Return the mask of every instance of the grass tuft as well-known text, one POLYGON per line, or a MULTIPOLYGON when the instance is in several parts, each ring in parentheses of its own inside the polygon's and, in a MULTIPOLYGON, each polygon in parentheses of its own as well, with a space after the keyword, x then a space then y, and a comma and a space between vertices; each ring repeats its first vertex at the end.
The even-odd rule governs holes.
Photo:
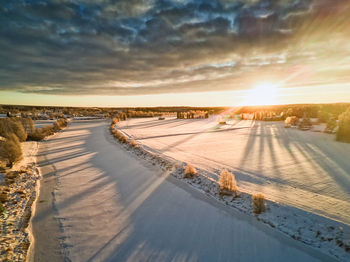
POLYGON ((118 130, 114 129, 114 125, 113 123, 110 127, 110 131, 114 137, 118 139, 121 143, 128 143, 128 140, 126 136, 118 130))
POLYGON ((187 166, 186 166, 184 171, 185 173, 184 178, 191 178, 197 175, 197 171, 191 164, 187 164, 187 166))
POLYGON ((138 145, 134 139, 132 138, 133 139, 129 140, 129 144, 133 147, 138 147, 138 145))
POLYGON ((252 205, 253 211, 255 214, 259 214, 265 211, 266 207, 264 194, 259 193, 252 196, 252 205))
POLYGON ((235 177, 232 173, 226 170, 222 170, 220 175, 219 182, 219 188, 220 194, 225 195, 231 195, 235 194, 236 197, 237 195, 237 191, 238 191, 236 182, 235 177))

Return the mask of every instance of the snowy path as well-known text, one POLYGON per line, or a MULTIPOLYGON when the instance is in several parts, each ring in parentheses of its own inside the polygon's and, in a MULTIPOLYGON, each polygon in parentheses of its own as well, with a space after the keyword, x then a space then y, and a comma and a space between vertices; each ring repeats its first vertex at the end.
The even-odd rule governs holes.
POLYGON ((271 122, 233 121, 227 125, 218 125, 215 117, 208 119, 197 120, 181 119, 167 119, 160 122, 157 118, 149 119, 133 119, 119 123, 118 128, 135 138, 135 140, 147 146, 154 151, 181 161, 188 162, 199 168, 212 172, 217 172, 225 168, 231 170, 235 173, 239 187, 244 191, 250 193, 262 192, 269 199, 337 220, 350 226, 350 144, 342 143, 334 141, 334 136, 326 134, 285 128, 282 122, 271 122))
MULTIPOLYGON (((59 181, 55 194, 56 202, 54 207, 58 209, 60 225, 63 231, 60 237, 64 242, 66 257, 73 261, 281 261, 316 261, 320 260, 331 261, 329 258, 282 234, 256 221, 253 216, 248 216, 225 207, 173 177, 168 177, 154 166, 143 163, 120 147, 108 133, 106 122, 74 122, 60 134, 45 142, 45 149, 40 154, 45 155, 47 161, 40 163, 42 170, 45 165, 51 165, 59 181)), ((37 225, 44 221, 49 212, 36 214, 37 225)), ((45 261, 45 257, 37 257, 37 261, 45 261)), ((50 257, 49 248, 46 254, 40 255, 50 257)), ((42 174, 46 177, 51 174, 42 174)))

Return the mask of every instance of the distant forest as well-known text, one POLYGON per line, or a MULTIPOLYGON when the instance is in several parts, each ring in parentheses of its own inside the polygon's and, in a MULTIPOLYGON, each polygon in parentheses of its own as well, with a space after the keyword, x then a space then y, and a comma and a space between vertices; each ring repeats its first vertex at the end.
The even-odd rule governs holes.
POLYGON ((321 122, 327 122, 331 118, 337 118, 350 107, 350 103, 334 103, 332 104, 298 104, 284 105, 262 106, 244 106, 234 111, 234 114, 253 113, 260 113, 264 116, 279 115, 284 119, 289 116, 295 116, 299 118, 307 117, 308 118, 319 118, 321 122))
POLYGON ((206 112, 210 115, 223 113, 227 112, 232 115, 243 114, 256 114, 255 120, 261 120, 277 115, 281 116, 281 120, 283 120, 289 116, 295 116, 299 118, 305 117, 312 118, 318 118, 323 122, 327 122, 330 118, 337 118, 350 107, 350 103, 334 103, 332 104, 298 104, 282 105, 260 106, 251 106, 235 107, 231 108, 227 107, 191 107, 187 106, 173 107, 116 107, 112 108, 108 107, 65 107, 43 106, 6 105, 0 105, 0 113, 5 114, 9 113, 14 114, 22 114, 22 117, 29 113, 33 119, 37 113, 46 113, 55 115, 60 114, 75 116, 92 116, 98 114, 102 114, 106 117, 113 117, 118 114, 125 113, 127 117, 148 117, 159 116, 163 114, 172 113, 179 115, 190 112, 206 112))

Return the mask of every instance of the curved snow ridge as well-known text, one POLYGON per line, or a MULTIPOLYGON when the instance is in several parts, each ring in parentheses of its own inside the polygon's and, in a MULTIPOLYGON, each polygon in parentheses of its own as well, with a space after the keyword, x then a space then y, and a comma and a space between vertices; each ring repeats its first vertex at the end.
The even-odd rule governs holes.
MULTIPOLYGON (((239 197, 234 198, 228 196, 222 197, 218 192, 218 187, 217 179, 219 176, 220 170, 212 172, 195 167, 199 175, 191 179, 184 177, 184 166, 188 164, 175 159, 169 156, 165 156, 155 149, 140 143, 138 143, 136 147, 129 144, 123 144, 124 148, 141 158, 150 162, 154 165, 158 165, 165 171, 170 171, 170 174, 180 180, 185 182, 196 189, 227 206, 256 217, 256 219, 286 234, 294 239, 304 243, 323 252, 323 253, 328 254, 341 261, 348 261, 350 257, 350 226, 338 221, 309 212, 296 207, 285 205, 266 199, 267 209, 264 213, 257 215, 253 213, 252 204, 252 191, 241 190, 239 197)), ((131 140, 131 135, 118 129, 131 140)), ((264 197, 269 198, 269 196, 264 197)))

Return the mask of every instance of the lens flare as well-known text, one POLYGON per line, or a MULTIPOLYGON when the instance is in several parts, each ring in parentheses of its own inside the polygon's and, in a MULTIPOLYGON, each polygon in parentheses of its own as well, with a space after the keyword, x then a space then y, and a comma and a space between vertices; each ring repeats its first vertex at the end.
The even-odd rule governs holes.
POLYGON ((279 89, 277 84, 269 83, 261 83, 257 85, 252 89, 248 91, 246 99, 244 103, 246 105, 271 105, 276 104, 278 103, 278 99, 279 89))

